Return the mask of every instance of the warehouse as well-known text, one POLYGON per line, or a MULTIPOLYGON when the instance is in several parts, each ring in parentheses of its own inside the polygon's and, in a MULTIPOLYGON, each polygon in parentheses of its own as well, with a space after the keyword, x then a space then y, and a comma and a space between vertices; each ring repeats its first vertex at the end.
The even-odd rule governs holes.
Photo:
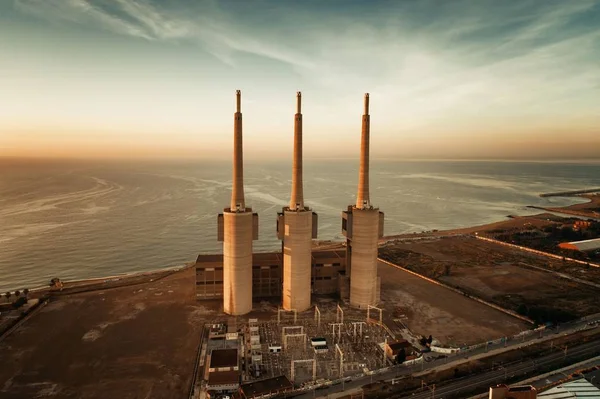
POLYGON ((576 251, 587 252, 593 251, 600 250, 600 238, 595 238, 597 239, 592 239, 580 241, 563 243, 559 244, 559 247, 563 249, 567 249, 576 251))

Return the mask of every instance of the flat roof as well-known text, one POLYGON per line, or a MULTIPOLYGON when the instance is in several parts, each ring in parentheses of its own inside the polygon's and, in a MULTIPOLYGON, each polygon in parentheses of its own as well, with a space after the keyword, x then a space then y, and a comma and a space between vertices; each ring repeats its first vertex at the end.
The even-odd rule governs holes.
POLYGON ((320 259, 325 259, 330 258, 341 259, 346 256, 345 255, 345 250, 315 250, 312 252, 312 256, 313 260, 320 259))
POLYGON ((210 368, 233 367, 238 366, 238 349, 215 349, 211 351, 210 368))
POLYGON ((221 254, 199 254, 197 258, 196 263, 207 262, 205 263, 212 262, 222 262, 223 260, 223 255, 221 254))
POLYGON ((388 342, 388 346, 394 351, 395 350, 399 350, 403 348, 407 348, 411 346, 411 345, 408 341, 404 340, 397 340, 399 341, 392 342, 388 342))
POLYGON ((293 386, 289 380, 285 375, 279 376, 254 382, 241 385, 241 389, 244 395, 249 398, 259 396, 273 392, 291 389, 293 389, 293 386))
POLYGON ((522 386, 513 386, 508 388, 509 392, 521 392, 536 391, 535 387, 534 387, 530 385, 524 385, 522 386))
POLYGON ((596 369, 598 370, 589 371, 591 372, 584 373, 584 378, 598 388, 600 388, 600 368, 596 369))
POLYGON ((581 251, 590 251, 600 249, 600 238, 595 238, 597 239, 592 239, 565 243, 561 243, 560 246, 564 248, 575 249, 581 251))
MULTIPOLYGON (((282 264, 282 257, 281 252, 265 252, 263 253, 253 253, 253 265, 282 264)), ((316 249, 312 251, 312 261, 315 262, 318 260, 328 259, 341 260, 345 259, 346 254, 344 250, 337 249, 321 250, 316 249)), ((223 263, 223 254, 199 254, 195 263, 223 263)))
MULTIPOLYGON (((273 263, 282 262, 281 253, 279 252, 270 252, 268 253, 253 253, 253 264, 262 264, 271 262, 273 263)), ((223 254, 200 254, 197 258, 196 263, 223 263, 223 254)))
POLYGON ((600 397, 600 389, 599 389, 585 379, 581 378, 558 386, 538 394, 537 397, 543 399, 561 399, 584 398, 588 398, 588 399, 600 397))
POLYGON ((208 382, 209 385, 224 385, 239 384, 240 379, 240 375, 238 371, 220 371, 214 372, 209 373, 208 382))

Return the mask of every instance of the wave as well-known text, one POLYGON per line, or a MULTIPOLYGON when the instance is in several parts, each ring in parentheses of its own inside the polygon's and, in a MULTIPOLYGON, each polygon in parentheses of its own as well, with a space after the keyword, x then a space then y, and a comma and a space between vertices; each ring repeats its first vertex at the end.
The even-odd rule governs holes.
POLYGON ((485 178, 475 175, 470 175, 474 177, 451 176, 439 174, 407 174, 405 175, 396 175, 395 179, 426 179, 446 181, 448 182, 477 187, 488 187, 516 191, 518 187, 522 190, 521 184, 504 180, 499 180, 495 178, 485 178))

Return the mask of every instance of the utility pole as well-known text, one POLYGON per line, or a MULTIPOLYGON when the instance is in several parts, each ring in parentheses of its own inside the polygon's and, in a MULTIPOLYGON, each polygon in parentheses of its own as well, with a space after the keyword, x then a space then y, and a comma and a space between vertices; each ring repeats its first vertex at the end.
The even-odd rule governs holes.
POLYGON ((426 388, 432 391, 432 395, 431 398, 434 399, 435 397, 435 384, 433 384, 430 386, 423 380, 421 380, 421 389, 426 388))

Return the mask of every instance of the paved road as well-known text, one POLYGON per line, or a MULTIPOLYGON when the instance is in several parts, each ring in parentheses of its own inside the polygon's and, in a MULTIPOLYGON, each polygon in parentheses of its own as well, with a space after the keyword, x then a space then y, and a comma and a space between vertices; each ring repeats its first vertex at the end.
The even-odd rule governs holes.
POLYGON ((557 352, 546 355, 533 360, 526 360, 514 363, 492 371, 482 373, 437 387, 434 392, 428 390, 410 395, 403 395, 391 396, 391 398, 431 399, 435 392, 435 398, 442 399, 451 395, 457 395, 464 391, 468 392, 478 388, 484 389, 495 384, 500 383, 508 378, 526 374, 536 370, 540 367, 553 365, 561 362, 564 358, 574 360, 591 357, 600 353, 600 339, 573 347, 567 351, 566 357, 562 352, 557 352))
POLYGON ((586 327, 589 322, 597 321, 600 322, 600 315, 595 318, 583 321, 579 320, 568 323, 564 323, 553 330, 546 330, 527 336, 522 339, 516 339, 510 340, 506 343, 506 347, 502 344, 489 345, 488 348, 481 348, 466 352, 451 355, 445 358, 439 358, 435 359, 439 354, 432 353, 428 354, 424 363, 411 366, 396 366, 392 370, 382 373, 369 376, 360 376, 352 379, 351 381, 330 386, 324 389, 311 390, 295 397, 306 399, 316 397, 325 397, 328 395, 359 387, 374 381, 385 380, 389 380, 393 378, 412 374, 419 375, 421 371, 425 372, 454 362, 458 362, 475 357, 485 357, 488 352, 496 353, 544 341, 551 341, 552 338, 573 333, 581 329, 586 327))

